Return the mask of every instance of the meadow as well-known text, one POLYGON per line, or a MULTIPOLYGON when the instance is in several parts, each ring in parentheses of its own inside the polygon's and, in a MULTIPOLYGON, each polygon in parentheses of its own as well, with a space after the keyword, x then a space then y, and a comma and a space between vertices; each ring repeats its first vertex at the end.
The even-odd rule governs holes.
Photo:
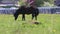
POLYGON ((7 15, 3 14, 1 15, 0 13, 0 34, 60 34, 60 14, 40 14, 38 17, 37 23, 38 22, 41 24, 37 24, 39 25, 32 23, 36 20, 31 20, 31 15, 26 15, 26 21, 22 21, 21 16, 20 14, 17 20, 18 21, 15 21, 13 15, 9 15, 5 14, 7 15))

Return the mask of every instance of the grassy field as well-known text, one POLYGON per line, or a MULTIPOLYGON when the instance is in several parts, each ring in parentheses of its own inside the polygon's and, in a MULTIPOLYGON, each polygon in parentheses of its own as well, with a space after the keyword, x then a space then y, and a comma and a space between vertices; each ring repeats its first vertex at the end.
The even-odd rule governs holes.
POLYGON ((58 14, 41 14, 38 16, 38 20, 37 21, 40 23, 42 23, 37 25, 32 23, 36 20, 32 20, 31 19, 31 15, 26 15, 26 21, 22 21, 21 18, 21 14, 18 18, 17 21, 15 21, 13 15, 0 15, 0 34, 60 34, 60 15, 58 14))

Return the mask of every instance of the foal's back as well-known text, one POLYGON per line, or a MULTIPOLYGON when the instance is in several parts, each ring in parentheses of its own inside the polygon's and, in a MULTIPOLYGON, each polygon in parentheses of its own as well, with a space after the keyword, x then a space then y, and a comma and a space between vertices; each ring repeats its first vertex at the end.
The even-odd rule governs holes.
POLYGON ((33 14, 34 13, 35 15, 36 11, 36 9, 38 9, 31 6, 30 7, 22 6, 15 12, 18 12, 20 14, 33 14))

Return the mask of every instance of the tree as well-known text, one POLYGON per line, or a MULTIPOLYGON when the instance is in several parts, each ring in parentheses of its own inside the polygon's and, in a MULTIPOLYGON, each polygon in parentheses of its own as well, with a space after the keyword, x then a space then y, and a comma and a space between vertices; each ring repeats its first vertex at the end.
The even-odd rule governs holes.
POLYGON ((19 0, 18 4, 21 6, 22 5, 26 5, 26 0, 19 0))
POLYGON ((35 2, 36 6, 43 6, 44 2, 44 0, 36 0, 35 2))
MULTIPOLYGON (((50 4, 54 4, 54 0, 35 0, 35 5, 38 6, 44 6, 44 2, 49 2, 50 4)), ((27 4, 26 0, 19 0, 19 4, 22 5, 27 5, 28 3, 27 4)))
POLYGON ((49 2, 50 4, 54 4, 54 0, 36 0, 36 2, 35 2, 37 6, 43 6, 44 4, 44 2, 49 2))

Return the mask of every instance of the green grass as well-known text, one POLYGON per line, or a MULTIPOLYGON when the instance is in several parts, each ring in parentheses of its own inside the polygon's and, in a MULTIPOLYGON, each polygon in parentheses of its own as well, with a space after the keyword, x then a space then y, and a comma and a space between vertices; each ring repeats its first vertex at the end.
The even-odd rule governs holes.
POLYGON ((13 15, 0 15, 0 34, 60 34, 60 15, 58 14, 41 14, 38 16, 38 20, 37 21, 42 24, 35 25, 37 24, 33 24, 33 21, 35 20, 31 20, 31 15, 26 15, 26 21, 22 21, 21 18, 21 14, 18 18, 17 21, 15 21, 13 15))

